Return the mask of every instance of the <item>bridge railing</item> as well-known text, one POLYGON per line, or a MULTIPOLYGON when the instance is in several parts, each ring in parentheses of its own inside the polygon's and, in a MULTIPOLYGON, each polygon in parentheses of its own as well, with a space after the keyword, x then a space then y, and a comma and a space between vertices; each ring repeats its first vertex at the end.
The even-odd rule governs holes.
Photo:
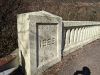
POLYGON ((18 42, 20 57, 19 55, 20 60, 20 64, 25 68, 26 74, 27 75, 42 75, 43 70, 44 71, 58 62, 62 61, 61 60, 61 54, 67 54, 76 50, 76 49, 81 47, 99 38, 100 38, 100 22, 88 21, 63 21, 61 17, 57 16, 47 12, 43 11, 38 11, 40 12, 34 12, 19 14, 17 19, 18 37, 18 42))
POLYGON ((64 25, 63 32, 63 44, 64 42, 63 47, 64 47, 63 50, 64 48, 63 52, 66 54, 67 54, 77 49, 78 48, 82 47, 82 46, 87 44, 99 38, 100 38, 100 22, 90 21, 63 21, 63 27, 64 25))

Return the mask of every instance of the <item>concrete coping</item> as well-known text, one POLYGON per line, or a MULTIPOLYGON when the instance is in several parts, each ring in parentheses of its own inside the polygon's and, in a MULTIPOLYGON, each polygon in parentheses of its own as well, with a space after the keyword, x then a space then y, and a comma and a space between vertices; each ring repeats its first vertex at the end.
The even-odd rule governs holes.
POLYGON ((64 27, 79 26, 100 26, 100 22, 98 21, 63 21, 64 27))
POLYGON ((53 17, 62 18, 58 16, 50 13, 43 10, 42 11, 30 12, 19 14, 17 16, 23 15, 27 15, 40 16, 44 16, 42 17, 46 16, 53 17))

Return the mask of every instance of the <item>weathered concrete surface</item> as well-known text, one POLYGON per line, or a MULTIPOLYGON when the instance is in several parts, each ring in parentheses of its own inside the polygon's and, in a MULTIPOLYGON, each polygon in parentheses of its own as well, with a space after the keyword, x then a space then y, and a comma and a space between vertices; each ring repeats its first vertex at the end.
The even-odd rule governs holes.
POLYGON ((100 73, 100 40, 97 40, 87 45, 82 48, 81 48, 74 52, 68 55, 63 57, 62 61, 52 67, 45 71, 43 75, 74 75, 74 72, 76 72, 76 70, 82 70, 82 67, 86 66, 90 69, 91 73, 91 75, 99 75, 100 73))
POLYGON ((26 73, 26 75, 41 75, 42 72, 46 69, 50 67, 55 64, 61 60, 61 50, 62 34, 62 18, 58 16, 54 15, 52 15, 52 14, 45 11, 40 11, 38 12, 32 12, 20 14, 18 16, 18 21, 17 19, 18 27, 18 38, 19 52, 20 58, 22 62, 22 66, 25 67, 26 73))

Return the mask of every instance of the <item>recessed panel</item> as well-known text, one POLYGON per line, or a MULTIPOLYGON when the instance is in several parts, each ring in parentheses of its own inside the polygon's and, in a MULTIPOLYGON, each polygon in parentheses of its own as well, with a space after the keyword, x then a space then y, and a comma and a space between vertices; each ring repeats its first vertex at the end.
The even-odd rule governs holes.
POLYGON ((37 42, 38 48, 38 66, 41 65, 43 65, 47 63, 54 58, 57 57, 57 24, 52 24, 54 23, 50 24, 38 24, 37 27, 37 33, 38 31, 37 35, 38 33, 37 37, 38 41, 37 39, 38 44, 37 42))

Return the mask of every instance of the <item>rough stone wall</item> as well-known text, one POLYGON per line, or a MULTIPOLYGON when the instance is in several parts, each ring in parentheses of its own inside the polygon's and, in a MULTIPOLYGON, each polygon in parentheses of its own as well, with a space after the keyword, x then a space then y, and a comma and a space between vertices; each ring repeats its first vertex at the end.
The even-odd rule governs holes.
MULTIPOLYGON (((11 52, 17 48, 18 48, 17 37, 17 14, 27 12, 32 12, 42 10, 46 10, 44 11, 51 12, 53 14, 55 14, 62 17, 65 20, 78 20, 85 21, 83 20, 99 21, 100 19, 100 4, 99 0, 22 0, 20 5, 22 5, 17 9, 13 10, 13 9, 17 7, 17 6, 20 1, 21 0, 16 0, 16 3, 14 4, 8 9, 6 10, 12 10, 12 11, 11 13, 10 11, 8 15, 7 12, 6 15, 4 14, 3 18, 0 14, 0 28, 1 28, 0 35, 0 57, 4 56, 3 55, 11 53, 11 52), (5 19, 3 22, 2 19, 5 18, 5 19)), ((9 4, 14 0, 8 0, 8 1, 4 0, 0 0, 0 5, 1 7, 3 3, 4 5, 4 6, 0 8, 0 13, 2 12, 5 13, 6 11, 5 12, 5 8, 9 7, 9 4), (9 1, 10 1, 11 2, 7 2, 9 1)))

